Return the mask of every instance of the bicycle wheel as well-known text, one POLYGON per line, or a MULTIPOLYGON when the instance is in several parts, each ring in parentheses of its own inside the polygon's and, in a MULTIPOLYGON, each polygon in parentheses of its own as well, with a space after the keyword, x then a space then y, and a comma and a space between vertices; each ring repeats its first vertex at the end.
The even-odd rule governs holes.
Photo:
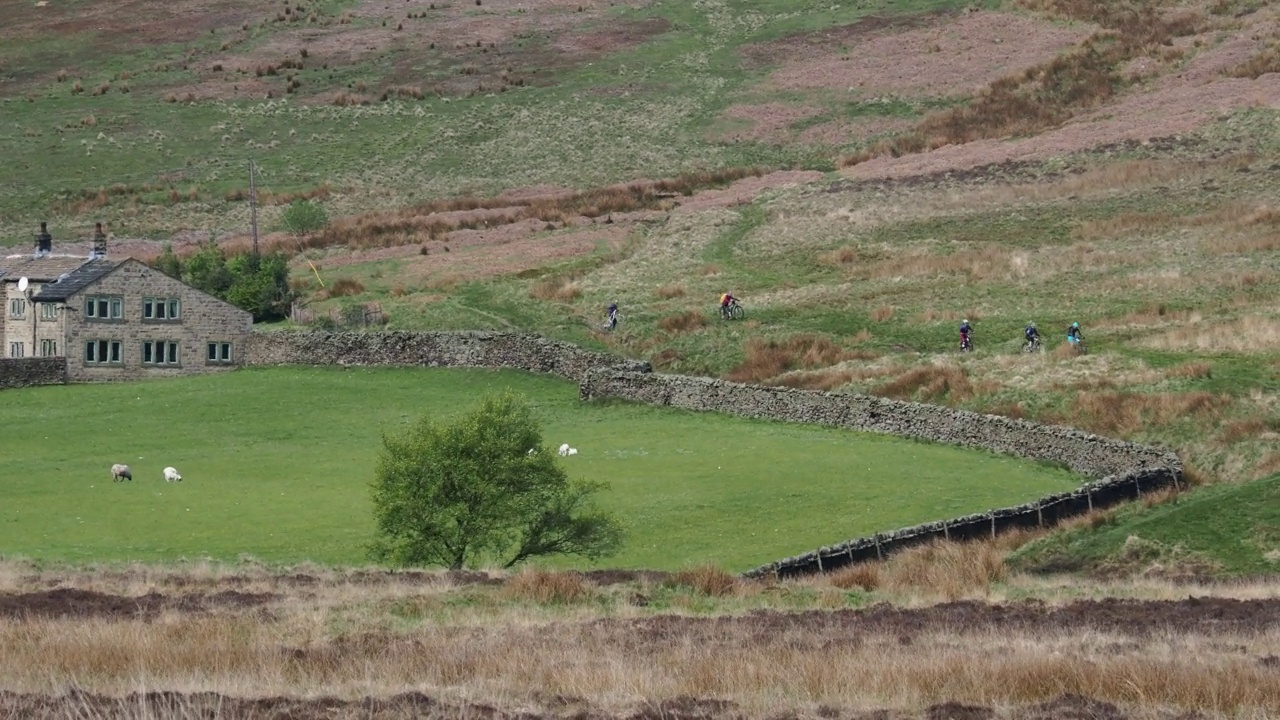
POLYGON ((729 313, 731 319, 742 319, 745 315, 745 311, 741 305, 735 305, 730 308, 729 313))

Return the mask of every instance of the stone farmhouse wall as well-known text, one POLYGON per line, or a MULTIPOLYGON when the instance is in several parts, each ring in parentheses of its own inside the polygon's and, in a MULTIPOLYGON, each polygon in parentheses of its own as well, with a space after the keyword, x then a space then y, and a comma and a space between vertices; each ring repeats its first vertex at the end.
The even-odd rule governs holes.
POLYGON ((250 365, 275 365, 288 364, 311 365, 400 366, 511 368, 550 374, 577 382, 598 369, 614 369, 644 373, 650 370, 649 363, 584 349, 572 344, 523 333, 474 331, 470 332, 275 332, 255 333, 247 344, 246 362, 250 365))
POLYGON ((707 378, 603 370, 589 375, 580 386, 581 399, 614 398, 697 411, 711 411, 748 417, 820 424, 976 448, 1029 459, 1061 464, 1096 481, 1072 492, 1053 495, 1025 505, 926 524, 826 547, 754 569, 746 575, 786 577, 833 569, 845 565, 883 557, 897 550, 938 539, 961 540, 992 536, 1011 529, 1052 525, 1060 519, 1135 498, 1148 492, 1180 484, 1181 460, 1171 451, 1111 439, 1068 428, 929 405, 873 397, 738 384, 707 378))
POLYGON ((77 382, 136 380, 144 377, 173 376, 226 371, 242 365, 245 346, 252 333, 253 318, 250 313, 170 277, 136 260, 127 260, 118 268, 69 297, 66 305, 72 309, 66 322, 66 350, 70 380, 77 382), (106 296, 122 298, 124 316, 116 321, 87 318, 83 308, 87 296, 106 296), (173 365, 143 364, 142 344, 148 341, 176 342, 180 349, 178 363, 173 365), (180 300, 180 317, 176 320, 149 320, 144 318, 144 297, 173 298, 180 300), (86 342, 103 340, 121 343, 121 361, 117 363, 89 363, 85 357, 86 342), (227 361, 208 361, 207 343, 230 344, 231 356, 227 361))
POLYGON ((32 357, 30 358, 0 358, 0 390, 41 385, 66 384, 68 380, 66 357, 32 357))

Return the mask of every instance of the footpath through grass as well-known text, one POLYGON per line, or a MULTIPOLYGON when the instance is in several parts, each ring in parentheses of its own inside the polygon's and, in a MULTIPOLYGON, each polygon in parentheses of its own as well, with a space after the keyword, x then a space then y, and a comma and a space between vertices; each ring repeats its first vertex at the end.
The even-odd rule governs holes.
MULTIPOLYGON (((368 488, 382 431, 400 428, 421 412, 451 416, 468 409, 484 394, 511 387, 529 396, 550 447, 568 441, 581 453, 564 461, 572 474, 612 483, 600 502, 619 513, 629 532, 624 552, 597 566, 670 569, 693 563, 713 563, 738 570, 863 534, 1020 502, 1075 486, 1081 478, 1036 463, 949 447, 827 428, 752 420, 619 403, 580 403, 572 383, 518 372, 473 370, 275 368, 141 383, 64 386, 5 391, 0 462, 6 471, 0 489, 0 555, 79 562, 256 557, 272 563, 362 564, 372 528, 368 488), (114 462, 130 463, 134 482, 112 484, 109 469, 114 462), (185 476, 181 484, 164 484, 161 469, 172 464, 185 476)), ((556 564, 582 567, 584 562, 572 558, 556 564)))

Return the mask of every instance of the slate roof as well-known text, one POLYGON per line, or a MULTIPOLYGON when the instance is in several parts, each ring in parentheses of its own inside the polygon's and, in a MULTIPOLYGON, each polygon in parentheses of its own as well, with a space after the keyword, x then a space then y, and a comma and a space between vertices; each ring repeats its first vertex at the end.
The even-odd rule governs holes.
POLYGON ((43 285, 38 295, 31 299, 35 302, 63 302, 80 290, 114 270, 120 263, 103 259, 84 262, 79 268, 74 270, 55 282, 43 285))
POLYGON ((0 257, 0 266, 3 266, 3 282, 15 282, 22 277, 27 277, 32 283, 42 283, 54 281, 61 275, 75 271, 91 261, 86 255, 52 255, 38 258, 31 255, 0 257))

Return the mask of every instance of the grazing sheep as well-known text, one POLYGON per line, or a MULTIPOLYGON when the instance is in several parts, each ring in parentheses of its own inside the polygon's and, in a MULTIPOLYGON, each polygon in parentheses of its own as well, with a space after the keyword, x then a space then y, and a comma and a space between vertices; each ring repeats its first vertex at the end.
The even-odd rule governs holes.
POLYGON ((569 448, 567 454, 568 455, 570 456, 578 454, 578 450, 575 448, 569 448))
POLYGON ((561 456, 566 456, 569 454, 570 446, 566 443, 562 444, 558 450, 558 454, 561 456))
POLYGON ((181 481, 182 477, 175 468, 170 466, 171 467, 165 467, 163 471, 165 481, 170 482, 181 481))
POLYGON ((113 482, 119 482, 123 480, 132 480, 132 474, 128 465, 122 464, 113 464, 111 469, 113 482))

